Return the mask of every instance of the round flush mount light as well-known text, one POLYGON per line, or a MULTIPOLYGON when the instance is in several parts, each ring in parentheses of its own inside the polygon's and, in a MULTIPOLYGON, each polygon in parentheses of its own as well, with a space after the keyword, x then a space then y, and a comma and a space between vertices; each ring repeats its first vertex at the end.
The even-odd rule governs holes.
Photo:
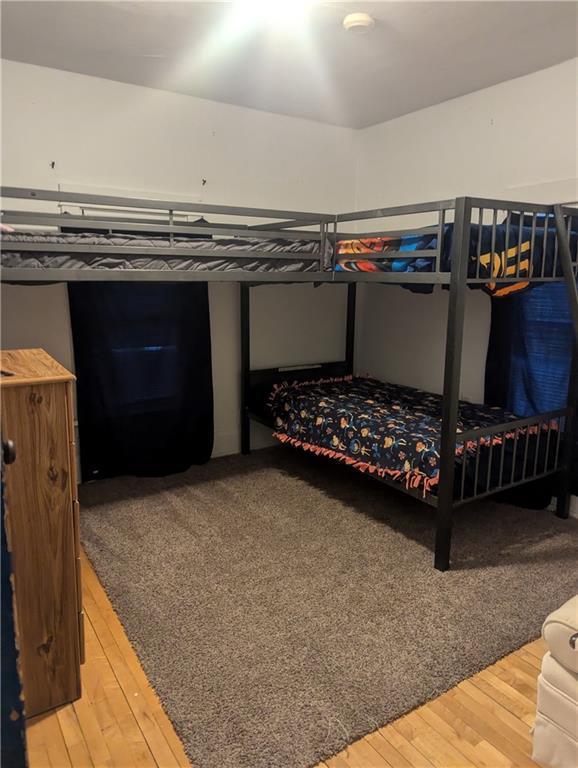
POLYGON ((343 20, 343 28, 347 31, 359 34, 365 34, 375 26, 375 21, 369 14, 361 12, 354 12, 356 13, 351 13, 345 16, 343 20))

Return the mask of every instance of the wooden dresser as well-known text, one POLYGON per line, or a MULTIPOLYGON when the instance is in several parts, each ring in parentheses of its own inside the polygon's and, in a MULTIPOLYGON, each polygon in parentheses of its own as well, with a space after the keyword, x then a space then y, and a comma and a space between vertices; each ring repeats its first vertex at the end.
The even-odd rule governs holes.
POLYGON ((0 384, 2 440, 14 441, 16 460, 5 467, 6 527, 13 560, 17 640, 19 644, 26 716, 30 717, 80 697, 80 667, 84 646, 79 553, 79 509, 77 488, 73 409, 74 376, 41 349, 2 350, 0 384))

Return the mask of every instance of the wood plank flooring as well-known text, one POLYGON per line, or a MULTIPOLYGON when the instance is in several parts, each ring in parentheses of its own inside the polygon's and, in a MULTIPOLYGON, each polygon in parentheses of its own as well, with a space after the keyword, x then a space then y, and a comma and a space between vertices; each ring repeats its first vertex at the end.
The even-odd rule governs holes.
MULTIPOLYGON (((82 669, 83 696, 77 702, 29 720, 27 730, 29 768, 191 768, 184 749, 148 680, 90 563, 82 554, 83 593, 86 624, 86 662, 82 669)), ((529 644, 457 686, 445 694, 356 742, 316 768, 506 768, 535 766, 531 759, 531 729, 535 711, 537 678, 545 646, 540 639, 529 644)))
POLYGON ((82 668, 82 699, 49 714, 39 716, 28 721, 27 736, 30 768, 90 768, 134 768, 149 767, 170 768, 191 767, 182 745, 148 681, 117 617, 90 563, 82 553, 83 599, 85 618, 86 661, 82 668))

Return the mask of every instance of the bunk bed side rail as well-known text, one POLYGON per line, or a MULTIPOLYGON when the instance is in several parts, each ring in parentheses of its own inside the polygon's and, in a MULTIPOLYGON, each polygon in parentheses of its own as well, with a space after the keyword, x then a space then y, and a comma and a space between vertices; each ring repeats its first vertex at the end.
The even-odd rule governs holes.
POLYGON ((508 284, 519 284, 519 288, 531 283, 556 281, 561 282, 566 279, 567 266, 564 262, 567 252, 572 251, 570 258, 571 269, 576 277, 578 260, 576 253, 576 231, 578 227, 578 210, 564 205, 562 226, 556 220, 556 206, 475 198, 470 198, 472 209, 470 226, 474 227, 471 231, 468 274, 467 283, 471 285, 494 283, 505 284, 504 296, 508 291, 508 284))
POLYGON ((282 238, 286 240, 321 240, 321 232, 309 230, 290 230, 264 225, 249 225, 220 223, 216 224, 197 222, 163 220, 148 218, 76 215, 67 213, 46 213, 2 210, 2 223, 31 227, 64 227, 81 231, 94 229, 106 232, 139 231, 170 235, 189 235, 193 234, 209 236, 218 235, 229 237, 249 237, 253 239, 263 239, 282 238))
MULTIPOLYGON (((168 283, 183 282, 235 282, 251 284, 316 283, 354 284, 360 281, 360 273, 310 270, 304 271, 278 271, 274 270, 262 271, 236 269, 224 270, 151 269, 103 268, 79 269, 60 267, 4 267, 0 272, 0 282, 19 284, 43 284, 69 282, 164 282, 168 283)), ((449 284, 449 273, 409 273, 403 283, 420 285, 441 284, 449 284)), ((394 273, 367 273, 361 278, 362 282, 370 282, 399 284, 399 277, 394 273)))
POLYGON ((469 430, 456 434, 456 440, 458 460, 456 468, 456 481, 454 485, 454 505, 457 506, 552 474, 564 472, 567 463, 564 449, 566 434, 571 427, 571 408, 567 407, 487 427, 469 430))
POLYGON ((385 218, 410 215, 415 214, 437 212, 443 210, 450 210, 455 208, 455 199, 447 199, 449 200, 433 201, 428 202, 396 206, 385 207, 361 211, 357 211, 340 214, 335 217, 336 223, 360 221, 378 218, 385 218))
POLYGON ((302 212, 262 208, 219 205, 197 202, 142 198, 134 198, 118 196, 82 193, 2 186, 0 192, 2 198, 24 199, 38 201, 52 202, 82 207, 91 205, 120 208, 131 208, 177 212, 202 213, 211 213, 242 217, 267 218, 297 221, 310 224, 317 224, 322 221, 327 222, 333 221, 334 215, 326 213, 302 212))
MULTIPOLYGON (((284 268, 275 269, 284 261, 301 262, 308 265, 299 272, 307 272, 311 261, 318 264, 317 273, 330 268, 330 252, 327 248, 327 224, 335 218, 331 214, 219 205, 196 202, 159 199, 149 199, 12 187, 0 187, 3 199, 31 201, 42 204, 34 210, 2 210, 2 222, 17 225, 19 234, 37 236, 24 239, 6 238, 0 247, 5 252, 65 255, 72 254, 103 256, 122 254, 123 259, 146 256, 168 258, 189 257, 218 264, 220 259, 261 261, 273 271, 281 272, 284 268), (101 236, 101 241, 73 243, 63 237, 61 242, 38 236, 73 231, 101 236), (131 242, 106 242, 106 238, 124 233, 151 238, 167 238, 166 248, 159 243, 139 243, 136 249, 131 242), (175 238, 191 236, 212 239, 211 247, 203 251, 201 242, 195 249, 182 248, 175 238), (215 213, 221 220, 213 222, 191 221, 189 217, 215 213), (231 239, 244 238, 232 252, 231 245, 222 241, 222 237, 231 239), (253 240, 264 242, 262 252, 253 240), (58 212, 45 210, 55 205, 58 212), (304 243, 303 249, 297 248, 300 242, 304 243)), ((48 270, 30 268, 23 279, 27 281, 50 281, 48 270)), ((5 280, 17 281, 16 267, 6 268, 5 280)), ((103 279, 104 270, 91 266, 88 271, 99 280, 103 279)), ((87 279, 79 274, 71 279, 87 279)), ((208 277, 209 270, 203 269, 204 275, 208 277)))
MULTIPOLYGON (((566 278, 561 260, 560 236, 555 223, 554 210, 556 206, 476 197, 467 197, 469 213, 465 226, 468 233, 468 244, 463 247, 461 256, 467 263, 466 284, 489 285, 494 291, 497 282, 499 290, 497 295, 509 293, 516 284, 557 281, 561 282, 566 278)), ((431 284, 441 282, 436 279, 440 272, 448 273, 453 266, 448 260, 449 249, 445 241, 447 224, 455 223, 456 199, 379 208, 336 215, 330 239, 334 246, 334 269, 337 262, 336 243, 340 240, 361 240, 373 238, 438 234, 437 243, 426 251, 404 251, 397 248, 378 250, 373 254, 369 248, 360 252, 363 260, 398 261, 411 260, 411 253, 416 259, 427 260, 431 263, 431 284), (367 220, 381 219, 386 220, 428 214, 437 214, 437 224, 399 229, 388 229, 386 224, 382 229, 365 229, 367 220), (337 231, 341 223, 358 223, 357 231, 337 231)), ((576 231, 578 227, 578 209, 565 205, 560 207, 564 222, 564 237, 570 246, 572 242, 572 267, 574 275, 578 275, 578 258, 576 254, 576 231)), ((383 282, 396 282, 387 276, 388 272, 381 272, 383 282)), ((402 272, 396 280, 400 283, 410 273, 402 272)))
MULTIPOLYGON (((449 199, 413 204, 384 207, 374 209, 344 213, 336 216, 329 239, 333 246, 333 269, 339 272, 338 261, 338 241, 355 240, 359 241, 376 238, 397 239, 406 236, 413 238, 430 235, 438 236, 434 246, 428 244, 425 250, 399 247, 387 248, 378 248, 373 254, 370 247, 358 252, 362 261, 404 261, 413 262, 420 260, 430 264, 430 268, 427 272, 430 284, 449 283, 448 270, 442 273, 442 255, 444 247, 445 226, 456 207, 456 199, 449 199), (362 222, 378 219, 407 221, 407 217, 419 217, 428 214, 435 214, 437 219, 434 224, 420 225, 414 221, 401 229, 399 224, 392 229, 386 225, 380 229, 366 229, 362 222), (338 231, 339 225, 345 223, 359 224, 357 230, 338 231)), ((379 271, 381 282, 401 282, 399 273, 396 278, 391 276, 400 270, 392 269, 392 271, 379 271)), ((420 281, 412 279, 416 273, 411 269, 403 272, 404 277, 409 277, 408 283, 420 281)), ((372 281, 371 272, 361 271, 359 280, 372 281)), ((348 262, 348 257, 344 254, 344 260, 348 262)))

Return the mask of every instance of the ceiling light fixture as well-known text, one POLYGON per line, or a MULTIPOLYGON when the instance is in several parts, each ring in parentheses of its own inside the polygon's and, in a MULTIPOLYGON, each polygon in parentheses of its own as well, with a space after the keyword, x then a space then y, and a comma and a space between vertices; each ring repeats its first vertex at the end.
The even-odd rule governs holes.
POLYGON ((361 12, 354 12, 356 13, 351 13, 345 16, 343 20, 343 27, 346 31, 361 34, 365 34, 375 26, 375 21, 369 14, 361 12))

